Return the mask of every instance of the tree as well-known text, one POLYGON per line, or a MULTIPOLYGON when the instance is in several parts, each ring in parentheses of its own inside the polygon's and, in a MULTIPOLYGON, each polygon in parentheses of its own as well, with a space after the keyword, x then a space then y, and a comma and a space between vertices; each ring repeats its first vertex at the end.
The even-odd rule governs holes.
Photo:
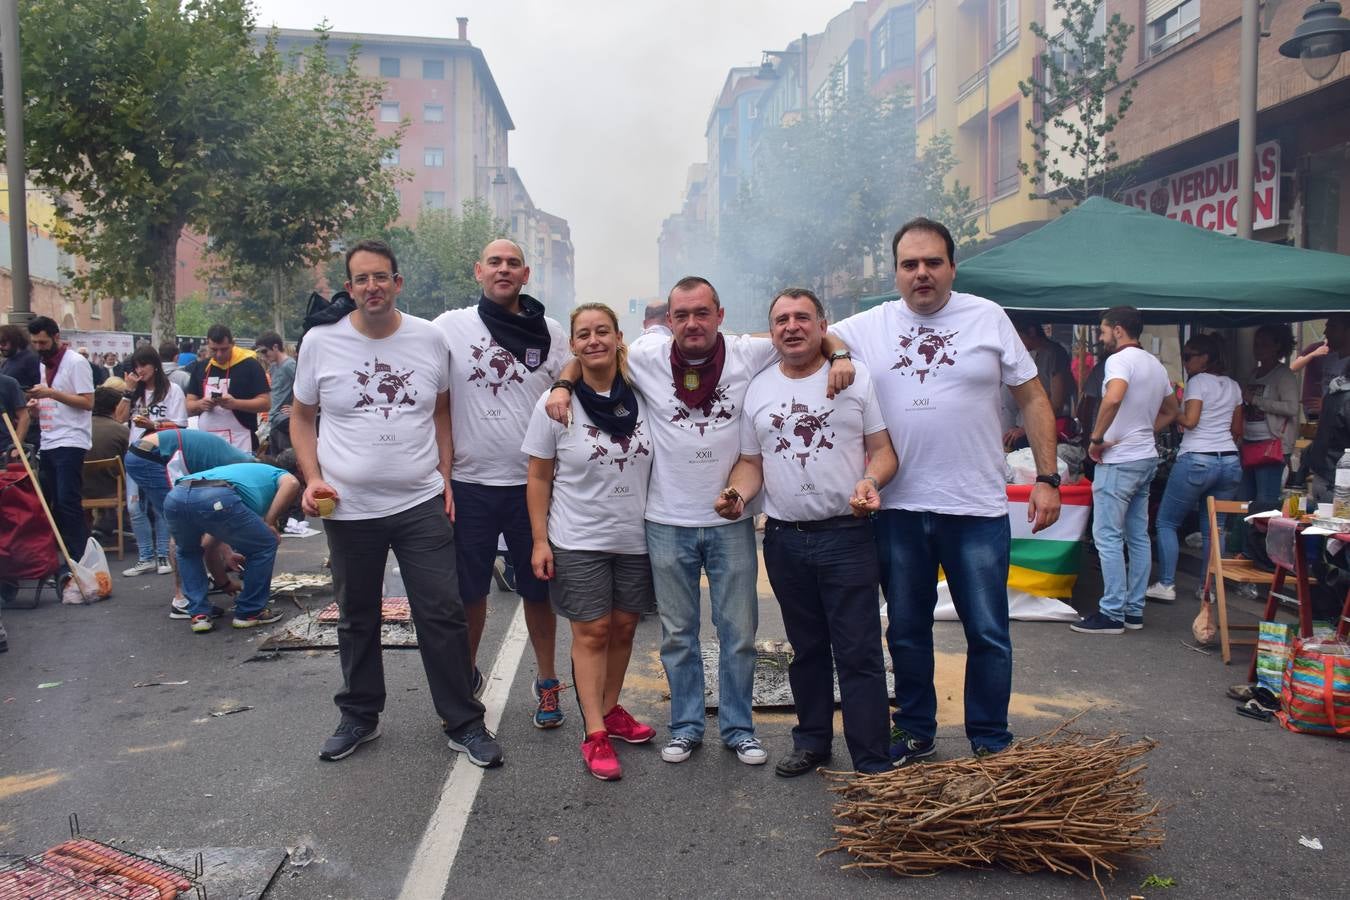
POLYGON ((210 208, 212 254, 228 284, 236 288, 257 286, 260 274, 270 279, 271 327, 285 336, 287 281, 327 260, 340 237, 360 215, 364 227, 382 228, 398 214, 395 180, 406 173, 384 166, 384 159, 399 146, 405 126, 384 137, 377 132, 373 113, 382 98, 383 82, 362 77, 357 68, 358 47, 352 46, 344 63, 330 61, 328 26, 316 28, 316 40, 303 52, 284 60, 276 48, 276 32, 271 33, 260 57, 269 82, 251 115, 254 122, 242 151, 252 164, 226 191, 213 196, 210 208))
MULTIPOLYGON (((210 326, 219 320, 219 310, 212 307, 202 292, 195 292, 178 300, 176 307, 176 320, 179 333, 202 338, 210 326)), ((143 295, 127 299, 124 303, 122 329, 138 333, 151 332, 152 307, 149 297, 143 295)))
POLYGON ((948 187, 947 181, 958 161, 953 152, 951 136, 942 131, 930 139, 918 156, 917 165, 922 214, 947 226, 959 251, 968 250, 977 243, 979 229, 976 217, 979 205, 972 197, 970 188, 954 179, 948 187))
POLYGON ((31 179, 55 193, 64 228, 59 237, 64 249, 86 261, 71 278, 76 291, 117 296, 149 295, 152 305, 151 328, 156 342, 176 338, 176 260, 178 240, 186 227, 207 231, 206 208, 249 164, 240 152, 254 123, 247 119, 267 81, 253 42, 253 15, 245 0, 22 0, 26 153, 31 179))
POLYGON ((1075 206, 1090 196, 1116 197, 1127 186, 1129 167, 1121 167, 1112 133, 1132 105, 1132 95, 1137 82, 1120 83, 1118 70, 1135 27, 1124 22, 1118 13, 1105 21, 1104 0, 1054 0, 1051 16, 1060 15, 1060 28, 1053 33, 1035 21, 1029 26, 1034 35, 1044 41, 1047 49, 1040 55, 1041 75, 1018 83, 1023 96, 1032 98, 1043 112, 1025 123, 1035 139, 1036 155, 1031 164, 1019 162, 1019 170, 1045 184, 1045 192, 1031 191, 1032 199, 1049 199, 1075 206))

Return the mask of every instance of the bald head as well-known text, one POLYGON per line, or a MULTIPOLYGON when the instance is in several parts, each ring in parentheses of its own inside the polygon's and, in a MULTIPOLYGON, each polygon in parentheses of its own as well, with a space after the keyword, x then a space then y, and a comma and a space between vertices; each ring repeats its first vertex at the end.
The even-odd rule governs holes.
POLYGON ((519 296, 524 285, 528 282, 530 270, 525 264, 523 250, 514 242, 505 238, 492 241, 483 250, 479 260, 474 265, 474 276, 486 298, 514 312, 519 312, 519 296))

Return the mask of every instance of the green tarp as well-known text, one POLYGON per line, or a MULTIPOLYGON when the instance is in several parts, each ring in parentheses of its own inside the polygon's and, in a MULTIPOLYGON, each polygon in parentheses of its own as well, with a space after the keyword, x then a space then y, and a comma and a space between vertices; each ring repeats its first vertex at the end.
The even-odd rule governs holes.
MULTIPOLYGON (((1093 198, 1027 235, 958 263, 955 289, 992 299, 1008 310, 1034 312, 1043 322, 1097 323, 1101 311, 1116 304, 1138 307, 1148 324, 1189 323, 1231 327, 1269 322, 1324 318, 1329 312, 1350 311, 1350 256, 1238 239, 1099 198, 1093 198)), ((898 298, 892 293, 862 299, 863 308, 898 298)))

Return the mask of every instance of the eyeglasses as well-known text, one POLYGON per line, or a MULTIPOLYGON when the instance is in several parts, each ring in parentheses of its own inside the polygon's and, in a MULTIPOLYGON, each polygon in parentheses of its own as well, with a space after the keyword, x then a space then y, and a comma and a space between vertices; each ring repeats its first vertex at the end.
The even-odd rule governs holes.
POLYGON ((392 274, 385 272, 380 272, 373 275, 360 274, 352 278, 352 284, 356 287, 366 287, 373 283, 375 286, 384 287, 390 284, 394 279, 398 277, 397 273, 392 274))

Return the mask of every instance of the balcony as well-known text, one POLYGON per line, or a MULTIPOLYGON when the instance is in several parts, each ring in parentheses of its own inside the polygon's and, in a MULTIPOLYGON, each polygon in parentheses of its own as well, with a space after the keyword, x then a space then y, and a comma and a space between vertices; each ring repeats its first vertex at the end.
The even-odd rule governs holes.
POLYGON ((1008 195, 1014 194, 1018 191, 1021 176, 1019 172, 1012 172, 997 179, 994 184, 993 192, 994 200, 996 201, 1008 195))
MULTIPOLYGON (((974 81, 973 86, 959 97, 957 104, 957 127, 964 127, 975 124, 984 124, 988 101, 988 94, 985 73, 981 72, 974 81)), ((967 85, 972 83, 969 79, 967 85)))
POLYGON ((970 93, 979 87, 987 80, 988 72, 987 67, 981 67, 978 71, 963 82, 960 86, 957 93, 958 98, 958 102, 970 93))
POLYGON ((935 112, 937 103, 937 98, 935 93, 934 95, 921 102, 918 112, 917 118, 921 119, 935 112))
POLYGON ((991 59, 995 59, 1012 48, 1018 43, 1019 35, 1019 30, 1015 27, 1001 35, 997 36, 993 44, 991 55, 991 59))

